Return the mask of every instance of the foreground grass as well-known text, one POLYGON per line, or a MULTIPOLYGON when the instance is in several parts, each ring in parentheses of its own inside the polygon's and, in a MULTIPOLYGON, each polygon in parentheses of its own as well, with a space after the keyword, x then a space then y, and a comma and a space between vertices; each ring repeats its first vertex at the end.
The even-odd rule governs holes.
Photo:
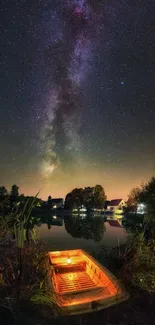
POLYGON ((10 241, 7 245, 0 246, 0 259, 1 263, 0 272, 0 314, 7 310, 9 312, 13 315, 18 313, 18 307, 25 302, 36 301, 39 296, 39 292, 43 292, 43 286, 46 275, 45 265, 46 257, 42 243, 38 239, 36 242, 24 247, 23 256, 22 255, 23 263, 23 267, 22 276, 19 277, 18 260, 16 252, 18 252, 17 248, 14 241, 10 241))
POLYGON ((143 232, 141 233, 136 233, 133 235, 129 235, 127 241, 123 244, 117 247, 108 250, 104 247, 100 247, 99 251, 95 253, 96 258, 98 259, 108 268, 127 285, 132 286, 138 287, 153 293, 155 292, 155 240, 153 239, 146 241, 145 237, 143 232))
POLYGON ((0 314, 0 324, 11 325, 49 325, 53 324, 58 325, 83 325, 81 324, 90 325, 151 325, 155 325, 155 312, 154 308, 155 304, 155 295, 149 293, 145 291, 132 289, 130 293, 131 293, 132 297, 128 301, 101 311, 88 314, 73 316, 55 316, 51 308, 47 305, 42 304, 40 305, 35 305, 29 302, 25 303, 20 302, 17 309, 13 311, 13 313, 8 310, 4 310, 0 314))

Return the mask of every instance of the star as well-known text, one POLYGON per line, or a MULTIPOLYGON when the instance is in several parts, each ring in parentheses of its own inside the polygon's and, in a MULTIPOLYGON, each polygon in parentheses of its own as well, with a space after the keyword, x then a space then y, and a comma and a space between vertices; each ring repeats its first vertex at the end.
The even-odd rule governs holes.
POLYGON ((147 180, 155 171, 148 166, 148 161, 153 164, 155 160, 154 139, 155 111, 154 106, 155 100, 154 89, 155 79, 154 72, 155 50, 155 38, 152 5, 148 7, 144 0, 140 9, 139 1, 135 1, 133 7, 130 0, 116 2, 85 0, 72 0, 59 1, 55 0, 35 1, 35 5, 26 6, 27 1, 23 0, 21 5, 13 5, 13 1, 6 1, 0 14, 0 24, 2 29, 0 74, 2 81, 0 91, 0 159, 3 163, 0 169, 0 181, 10 187, 12 182, 20 183, 26 194, 32 193, 47 185, 51 192, 47 189, 43 190, 43 197, 65 195, 73 188, 99 184, 106 188, 107 196, 125 197, 133 186, 137 186, 143 180, 147 180), (27 177, 32 181, 28 186, 27 177), (21 173, 14 173, 15 169, 21 173))

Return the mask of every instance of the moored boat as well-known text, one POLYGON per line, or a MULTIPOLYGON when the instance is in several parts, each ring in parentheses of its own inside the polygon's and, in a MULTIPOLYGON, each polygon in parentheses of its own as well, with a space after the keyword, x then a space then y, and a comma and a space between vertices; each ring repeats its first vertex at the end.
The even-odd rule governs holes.
POLYGON ((100 264, 92 257, 82 250, 78 249, 79 250, 56 251, 48 253, 50 266, 49 265, 48 278, 48 289, 50 286, 51 292, 55 295, 55 300, 63 313, 68 314, 75 314, 89 312, 102 309, 121 302, 127 300, 129 296, 125 289, 121 284, 119 280, 100 264))

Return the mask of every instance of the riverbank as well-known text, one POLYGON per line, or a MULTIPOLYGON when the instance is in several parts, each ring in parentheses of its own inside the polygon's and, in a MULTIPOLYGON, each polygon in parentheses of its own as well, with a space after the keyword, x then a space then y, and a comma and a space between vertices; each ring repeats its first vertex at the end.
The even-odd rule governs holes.
MULTIPOLYGON (((148 240, 148 229, 146 228, 144 232, 133 234, 123 243, 116 247, 111 249, 100 244, 97 249, 92 250, 92 254, 99 262, 105 266, 122 281, 130 295, 130 299, 125 302, 98 312, 75 316, 61 316, 60 310, 57 310, 54 299, 52 301, 52 293, 45 290, 44 285, 46 277, 45 259, 46 253, 46 249, 34 233, 33 224, 33 218, 30 223, 25 223, 25 229, 28 230, 26 234, 21 232, 22 228, 17 227, 23 223, 19 219, 16 230, 19 230, 23 237, 22 247, 15 236, 13 227, 9 228, 10 220, 6 225, 6 219, 2 219, 1 232, 5 244, 6 233, 10 231, 10 242, 7 247, 3 246, 0 252, 0 324, 5 325, 49 325, 54 324, 59 325, 72 325, 74 322, 77 325, 92 325, 96 324, 105 325, 151 325, 155 324, 155 314, 154 310, 155 300, 155 247, 153 238, 148 240)), ((84 232, 88 233, 88 229, 84 232)))
POLYGON ((155 325, 155 312, 154 308, 155 304, 155 294, 151 294, 143 290, 132 288, 130 288, 131 297, 128 301, 101 311, 88 314, 73 316, 56 316, 51 308, 46 305, 36 305, 32 304, 24 303, 18 306, 17 310, 12 312, 8 310, 1 311, 0 316, 0 324, 11 325, 52 325, 50 324, 57 325, 98 325, 155 325))
MULTIPOLYGON (((155 312, 154 308, 155 304, 155 291, 152 282, 152 287, 147 282, 148 290, 145 290, 139 287, 137 279, 135 283, 131 273, 132 271, 135 276, 135 272, 139 270, 139 265, 135 263, 134 256, 138 254, 139 246, 143 250, 143 254, 138 256, 140 263, 140 267, 145 262, 144 274, 147 279, 148 274, 145 270, 148 266, 145 254, 146 254, 140 238, 138 237, 137 241, 132 237, 135 242, 136 251, 132 249, 128 250, 126 244, 111 250, 107 254, 105 247, 100 247, 100 250, 91 253, 122 281, 130 295, 130 299, 124 302, 104 310, 87 314, 72 316, 61 316, 60 311, 58 311, 54 304, 51 306, 50 296, 44 295, 42 283, 43 277, 41 273, 34 273, 32 280, 28 283, 29 291, 29 295, 21 295, 21 299, 18 299, 12 303, 13 296, 8 294, 8 302, 6 306, 5 300, 1 301, 0 312, 0 324, 9 325, 49 325, 53 324, 58 325, 120 325, 155 325, 155 312), (36 283, 35 282, 35 277, 37 274, 36 283), (131 250, 133 253, 131 256, 131 250)), ((39 245, 36 251, 35 249, 35 256, 33 251, 31 262, 29 261, 28 268, 31 276, 32 265, 36 267, 35 257, 38 251, 38 263, 41 257, 39 245)), ((149 253, 147 247, 147 253, 149 253)))

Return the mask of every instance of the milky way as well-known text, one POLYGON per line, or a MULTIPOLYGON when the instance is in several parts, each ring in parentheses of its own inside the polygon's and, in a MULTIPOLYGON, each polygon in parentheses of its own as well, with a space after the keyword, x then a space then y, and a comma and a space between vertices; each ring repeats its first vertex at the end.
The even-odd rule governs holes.
POLYGON ((154 127, 155 123, 154 94, 155 76, 154 72, 155 60, 155 27, 154 20, 155 4, 154 0, 150 0, 149 4, 144 0, 139 1, 123 0, 46 0, 8 1, 2 0, 0 15, 1 37, 0 70, 1 85, 0 90, 0 176, 1 184, 10 189, 13 184, 17 184, 25 195, 35 195, 42 187, 41 196, 46 199, 50 195, 63 197, 75 187, 93 186, 97 183, 103 185, 109 199, 126 196, 132 187, 137 187, 142 181, 149 180, 154 173, 155 150, 154 142, 155 136, 154 127))
POLYGON ((92 54, 92 20, 91 22, 92 13, 91 6, 85 1, 79 0, 81 1, 68 1, 62 8, 62 15, 60 16, 63 26, 63 37, 53 45, 49 47, 46 55, 46 59, 50 70, 51 78, 51 88, 47 108, 47 118, 42 131, 41 138, 42 154, 43 152, 42 172, 44 176, 49 176, 61 163, 61 157, 57 153, 57 146, 59 146, 59 139, 63 136, 64 144, 62 150, 62 155, 69 155, 76 161, 80 162, 82 158, 80 149, 81 143, 80 139, 81 113, 84 108, 82 86, 82 84, 86 78, 88 72, 92 54))

